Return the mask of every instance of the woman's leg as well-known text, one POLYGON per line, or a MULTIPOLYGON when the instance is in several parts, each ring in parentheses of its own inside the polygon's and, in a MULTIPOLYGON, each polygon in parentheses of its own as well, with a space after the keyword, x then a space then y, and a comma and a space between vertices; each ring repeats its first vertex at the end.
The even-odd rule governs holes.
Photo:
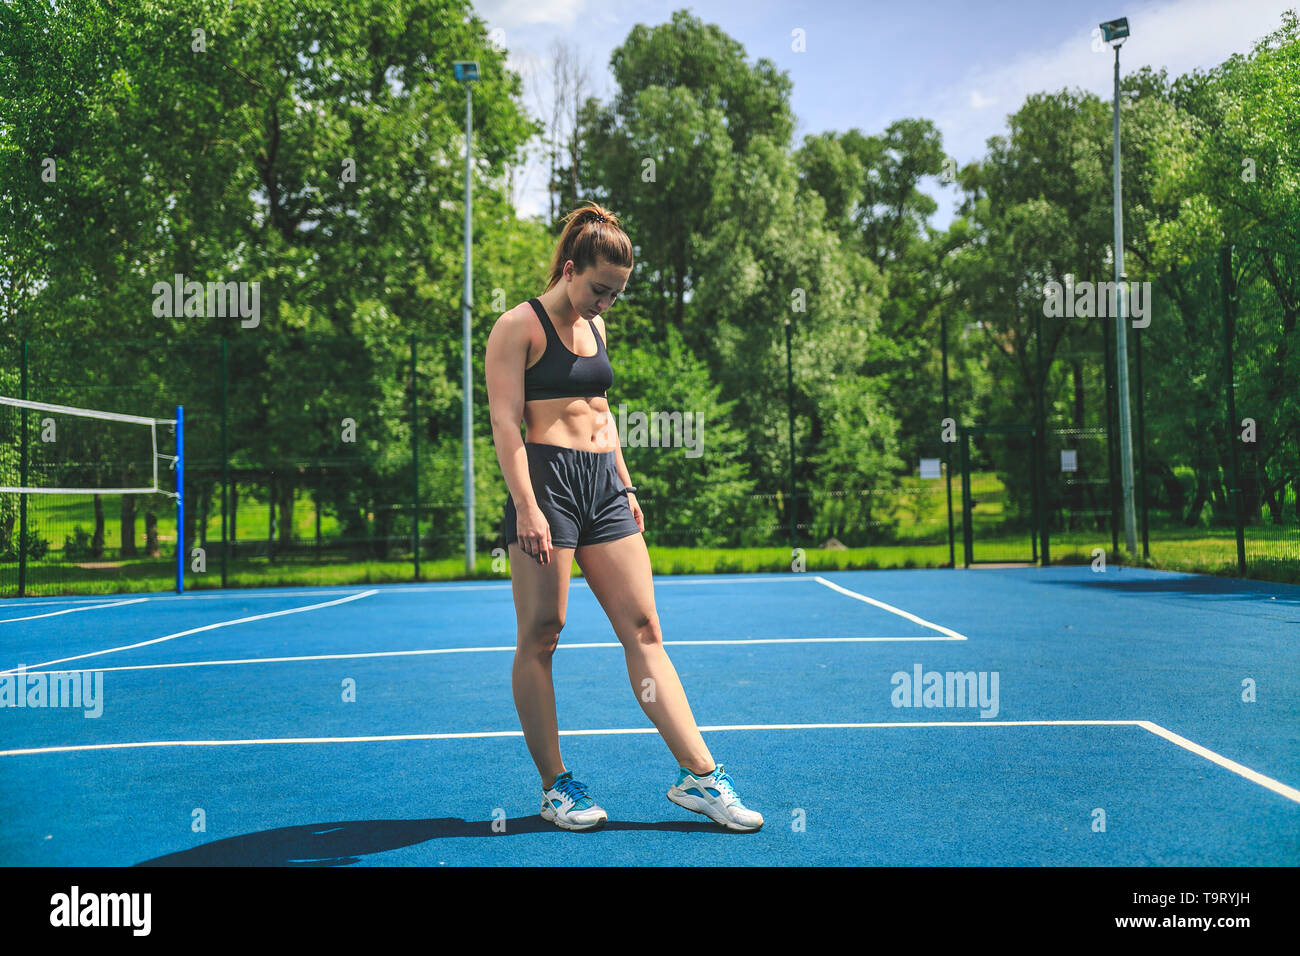
POLYGON ((573 552, 573 548, 554 548, 545 567, 523 552, 516 541, 509 546, 512 587, 517 616, 517 647, 512 668, 512 685, 515 704, 528 748, 542 778, 543 788, 549 788, 564 770, 560 750, 551 665, 560 632, 564 625, 573 552))
POLYGON ((643 535, 637 533, 612 541, 578 546, 575 556, 587 582, 600 603, 623 646, 631 685, 643 710, 657 728, 680 766, 700 775, 712 771, 716 765, 699 731, 678 676, 665 650, 654 601, 651 566, 643 535))

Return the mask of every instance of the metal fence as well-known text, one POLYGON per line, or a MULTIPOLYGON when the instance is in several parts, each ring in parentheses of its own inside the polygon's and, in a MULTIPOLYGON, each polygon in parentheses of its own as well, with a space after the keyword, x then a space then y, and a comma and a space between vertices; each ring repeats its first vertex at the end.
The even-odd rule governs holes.
MULTIPOLYGON (((183 534, 187 587, 222 587, 286 581, 336 583, 455 574, 464 554, 459 391, 446 344, 408 338, 371 342, 286 334, 273 341, 235 337, 186 342, 100 340, 0 342, 0 395, 165 418, 180 404, 186 417, 186 523, 178 535, 171 503, 164 495, 0 495, 0 595, 94 592, 166 585, 183 534)), ((924 374, 935 382, 909 424, 884 433, 864 420, 862 455, 876 456, 872 482, 838 481, 807 410, 827 411, 844 398, 829 385, 776 383, 770 445, 690 458, 677 449, 626 447, 624 453, 649 520, 646 537, 650 547, 782 549, 855 548, 852 565, 871 567, 1094 560, 1100 549, 1114 560, 1123 548, 1112 318, 1052 318, 1030 309, 997 331, 1013 345, 989 357, 989 330, 969 317, 942 318, 924 374)), ((1296 315, 1276 293, 1277 245, 1240 244, 1151 280, 1149 326, 1130 329, 1135 487, 1142 559, 1162 566, 1295 580, 1300 563, 1300 428, 1296 315)), ((10 411, 0 471, 52 461, 41 481, 91 481, 97 488, 138 481, 145 465, 134 438, 107 437, 43 448, 42 417, 10 411)), ((506 495, 479 391, 475 527, 483 576, 503 573, 490 559, 504 544, 500 523, 506 495)))

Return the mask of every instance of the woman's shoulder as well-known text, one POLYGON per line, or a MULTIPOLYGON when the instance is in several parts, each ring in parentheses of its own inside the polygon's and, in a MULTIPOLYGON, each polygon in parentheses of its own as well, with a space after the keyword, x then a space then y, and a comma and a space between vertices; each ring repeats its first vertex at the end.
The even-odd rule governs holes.
POLYGON ((494 337, 499 338, 504 335, 507 341, 516 343, 521 347, 525 342, 534 347, 545 347, 546 335, 528 301, 524 301, 500 315, 494 322, 491 332, 494 337))
POLYGON ((509 327, 527 327, 529 323, 536 323, 533 310, 529 301, 524 301, 503 313, 495 320, 494 325, 503 325, 509 327))

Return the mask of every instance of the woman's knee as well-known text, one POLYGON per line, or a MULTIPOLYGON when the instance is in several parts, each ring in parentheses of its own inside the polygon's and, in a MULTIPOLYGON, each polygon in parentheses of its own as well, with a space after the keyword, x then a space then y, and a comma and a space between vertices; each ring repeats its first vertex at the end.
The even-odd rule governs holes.
POLYGON ((663 638, 662 630, 656 613, 638 615, 633 621, 631 629, 631 638, 638 646, 661 646, 663 638))
POLYGON ((518 642, 520 647, 547 654, 553 653, 558 645, 559 636, 565 624, 564 614, 544 614, 533 616, 519 627, 518 642))

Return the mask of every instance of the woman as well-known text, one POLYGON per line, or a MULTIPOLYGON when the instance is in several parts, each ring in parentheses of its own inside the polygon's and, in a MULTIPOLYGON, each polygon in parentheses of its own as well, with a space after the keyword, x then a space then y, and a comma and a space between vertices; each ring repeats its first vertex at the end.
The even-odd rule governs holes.
POLYGON ((624 648, 630 681, 645 713, 656 726, 679 765, 678 778, 667 794, 670 800, 734 830, 755 831, 764 823, 761 814, 744 807, 722 765, 716 765, 698 730, 677 673, 665 652, 654 600, 650 561, 644 539, 644 519, 626 468, 606 396, 613 379, 601 315, 625 288, 633 266, 632 245, 612 214, 592 202, 570 214, 554 254, 547 291, 499 317, 487 342, 485 370, 495 447, 508 489, 504 524, 517 617, 517 645, 512 674, 514 698, 527 745, 543 781, 542 817, 567 830, 588 830, 606 823, 607 815, 565 767, 560 753, 551 664, 565 620, 571 564, 575 558, 624 648), (526 441, 519 436, 521 419, 527 428, 526 441))

